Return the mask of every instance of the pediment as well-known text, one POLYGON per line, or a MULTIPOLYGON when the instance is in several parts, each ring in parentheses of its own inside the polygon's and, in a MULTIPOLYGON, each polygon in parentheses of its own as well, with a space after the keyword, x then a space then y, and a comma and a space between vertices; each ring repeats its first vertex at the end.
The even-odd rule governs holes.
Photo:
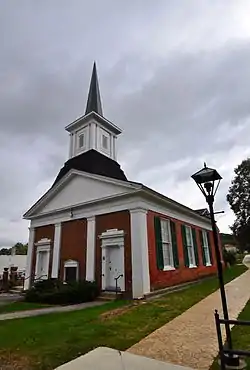
POLYGON ((90 203, 99 200, 133 192, 133 191, 137 190, 138 186, 128 182, 106 178, 101 176, 83 173, 76 171, 71 171, 67 176, 67 178, 63 178, 57 185, 49 190, 23 217, 28 218, 31 216, 40 215, 66 208, 72 207, 86 203, 90 203))

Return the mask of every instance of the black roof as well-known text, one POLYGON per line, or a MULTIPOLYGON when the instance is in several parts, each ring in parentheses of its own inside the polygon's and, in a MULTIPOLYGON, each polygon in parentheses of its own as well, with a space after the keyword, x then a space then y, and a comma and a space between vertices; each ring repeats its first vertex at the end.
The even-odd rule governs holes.
POLYGON ((200 209, 194 210, 195 212, 202 216, 210 218, 210 216, 209 212, 207 208, 202 208, 204 209, 200 209))
POLYGON ((61 169, 54 182, 52 186, 53 186, 72 169, 77 170, 108 177, 124 181, 128 181, 123 171, 118 163, 112 159, 104 155, 93 149, 92 149, 84 153, 74 157, 68 160, 61 169))

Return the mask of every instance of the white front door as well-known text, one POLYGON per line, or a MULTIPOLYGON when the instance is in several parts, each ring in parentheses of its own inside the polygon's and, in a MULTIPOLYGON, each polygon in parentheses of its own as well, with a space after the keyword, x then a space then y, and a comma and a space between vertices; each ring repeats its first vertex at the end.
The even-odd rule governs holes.
MULTIPOLYGON (((106 290, 115 290, 116 288, 116 279, 121 273, 122 275, 121 266, 121 253, 124 250, 119 247, 115 247, 111 246, 106 249, 106 290)), ((117 284, 118 290, 122 290, 120 285, 121 281, 121 277, 117 280, 117 284)))

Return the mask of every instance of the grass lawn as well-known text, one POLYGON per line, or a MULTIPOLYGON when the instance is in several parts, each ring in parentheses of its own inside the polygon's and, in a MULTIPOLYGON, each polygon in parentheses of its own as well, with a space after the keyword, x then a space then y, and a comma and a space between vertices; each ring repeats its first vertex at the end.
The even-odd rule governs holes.
POLYGON ((19 311, 32 310, 42 308, 49 307, 49 305, 37 303, 32 303, 19 301, 17 302, 12 302, 5 305, 1 305, 0 308, 0 314, 7 313, 15 312, 19 311))
MULTIPOLYGON (((250 351, 250 327, 242 326, 234 326, 232 330, 232 335, 233 347, 234 349, 238 349, 250 351)), ((250 300, 249 300, 242 312, 240 314, 238 318, 239 320, 243 320, 250 321, 250 300)), ((211 367, 211 370, 219 370, 220 368, 217 362, 217 357, 211 367)), ((249 357, 245 359, 247 363, 247 369, 250 369, 250 357, 249 357)))
MULTIPOLYGON (((165 296, 161 298, 132 306, 127 302, 121 301, 111 302, 100 306, 73 312, 52 314, 36 317, 6 321, 0 323, 0 364, 6 363, 11 364, 12 368, 26 370, 31 369, 50 370, 98 346, 106 346, 124 350, 128 348, 153 331, 174 318, 211 293, 218 289, 217 276, 185 289, 165 296), (21 367, 14 367, 14 363, 19 363, 21 367), (120 314, 116 313, 115 309, 120 310, 120 314)), ((244 266, 235 266, 225 272, 225 281, 228 282, 246 270, 244 266)), ((211 320, 213 320, 213 312, 211 312, 211 320)))

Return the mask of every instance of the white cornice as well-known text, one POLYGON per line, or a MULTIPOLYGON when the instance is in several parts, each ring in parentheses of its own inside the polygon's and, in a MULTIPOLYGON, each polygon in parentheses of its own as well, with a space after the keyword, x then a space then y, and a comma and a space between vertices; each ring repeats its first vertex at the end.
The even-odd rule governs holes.
POLYGON ((122 131, 119 127, 110 121, 96 113, 97 112, 91 112, 86 115, 84 115, 78 118, 74 121, 65 127, 65 130, 69 132, 70 132, 75 129, 79 126, 86 122, 87 123, 93 119, 93 118, 98 122, 102 124, 108 128, 117 135, 118 135, 123 132, 122 131))

